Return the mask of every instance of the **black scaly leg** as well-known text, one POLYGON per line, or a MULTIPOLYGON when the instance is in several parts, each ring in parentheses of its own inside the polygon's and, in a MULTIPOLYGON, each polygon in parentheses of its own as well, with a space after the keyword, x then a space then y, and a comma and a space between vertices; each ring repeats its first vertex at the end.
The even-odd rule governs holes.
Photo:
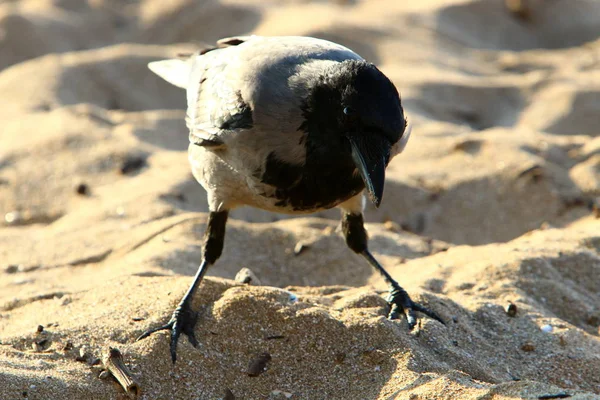
POLYGON ((420 312, 444 324, 442 320, 436 313, 421 305, 412 301, 407 293, 390 275, 379 263, 373 256, 368 249, 367 241, 368 243, 367 233, 364 227, 364 223, 362 214, 354 214, 349 212, 343 211, 342 228, 347 245, 355 252, 362 255, 369 263, 373 267, 383 276, 385 280, 390 286, 390 293, 388 299, 390 306, 389 319, 397 319, 403 313, 406 317, 410 329, 413 329, 416 324, 415 310, 420 312))
POLYGON ((168 323, 162 326, 148 330, 136 339, 139 340, 143 339, 155 332, 163 330, 171 330, 170 347, 170 351, 173 363, 175 363, 177 358, 176 353, 178 340, 181 333, 185 334, 193 346, 197 347, 198 343, 194 333, 194 328, 198 318, 198 314, 191 309, 191 301, 205 274, 209 267, 214 264, 221 254, 223 249, 226 223, 228 215, 228 211, 210 212, 204 238, 203 251, 203 258, 192 284, 178 305, 168 323))

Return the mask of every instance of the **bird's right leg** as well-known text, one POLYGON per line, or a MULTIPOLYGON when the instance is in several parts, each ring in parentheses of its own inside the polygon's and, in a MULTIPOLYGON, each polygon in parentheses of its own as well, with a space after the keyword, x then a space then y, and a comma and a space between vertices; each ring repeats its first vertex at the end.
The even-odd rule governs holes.
POLYGON ((198 343, 194 333, 194 328, 198 317, 197 312, 193 311, 191 307, 192 299, 204 276, 209 267, 216 262, 222 252, 224 244, 225 228, 228 215, 228 211, 221 211, 217 212, 210 212, 204 238, 203 251, 203 257, 192 284, 174 311, 171 318, 167 324, 159 327, 150 329, 137 338, 137 340, 143 339, 155 332, 162 330, 171 330, 170 347, 171 357, 174 364, 177 357, 176 355, 177 345, 179 337, 182 333, 186 335, 193 346, 197 347, 198 343))
POLYGON ((388 298, 388 302, 390 306, 389 319, 396 319, 405 314, 410 330, 416 325, 416 311, 426 315, 444 324, 443 320, 433 311, 413 301, 405 290, 392 277, 374 257, 368 249, 368 239, 364 224, 362 213, 342 208, 342 228, 346 242, 349 248, 358 254, 362 255, 368 262, 384 279, 388 284, 390 288, 390 294, 388 298))

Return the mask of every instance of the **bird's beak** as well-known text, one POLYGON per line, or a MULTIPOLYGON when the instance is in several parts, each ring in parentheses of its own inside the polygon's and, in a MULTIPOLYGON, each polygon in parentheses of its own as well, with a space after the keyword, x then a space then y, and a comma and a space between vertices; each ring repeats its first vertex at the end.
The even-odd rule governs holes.
POLYGON ((385 137, 375 134, 373 135, 349 135, 348 139, 351 145, 352 157, 355 164, 362 178, 369 195, 370 199, 376 207, 379 207, 383 195, 385 176, 385 170, 390 157, 391 144, 385 137))

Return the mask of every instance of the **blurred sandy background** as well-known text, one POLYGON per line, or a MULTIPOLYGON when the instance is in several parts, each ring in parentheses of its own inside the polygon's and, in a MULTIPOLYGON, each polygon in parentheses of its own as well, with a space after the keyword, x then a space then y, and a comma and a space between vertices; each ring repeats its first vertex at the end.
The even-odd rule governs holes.
POLYGON ((114 381, 99 378, 98 358, 111 346, 120 348, 146 399, 487 399, 600 398, 600 59, 600 0, 319 1, 0 0, 0 375, 0 399, 125 399, 123 391, 114 381), (309 35, 340 42, 376 64, 396 83, 414 128, 409 148, 390 165, 382 208, 366 211, 373 252, 414 298, 435 309, 447 322, 446 327, 425 317, 416 331, 408 332, 405 321, 386 321, 385 285, 363 260, 349 251, 338 233, 338 211, 294 219, 249 209, 236 210, 228 227, 225 252, 201 287, 195 306, 201 312, 196 335, 202 345, 196 350, 182 337, 177 365, 171 365, 166 332, 135 343, 138 334, 167 320, 197 271, 207 203, 186 162, 187 134, 184 123, 184 92, 165 83, 145 68, 148 62, 191 50, 223 37, 248 33, 264 35, 309 35), (263 351, 272 355, 266 371, 255 378, 247 375, 248 366, 263 351), (231 279, 246 266, 262 281, 262 286, 241 285, 231 279), (505 312, 510 303, 516 306, 515 315, 505 312), (293 254, 300 241, 306 251, 293 254))

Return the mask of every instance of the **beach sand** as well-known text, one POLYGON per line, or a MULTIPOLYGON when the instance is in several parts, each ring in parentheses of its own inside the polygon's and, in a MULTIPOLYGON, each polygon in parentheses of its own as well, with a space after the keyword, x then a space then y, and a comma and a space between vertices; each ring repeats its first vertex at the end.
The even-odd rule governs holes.
POLYGON ((138 399, 487 399, 600 398, 600 1, 568 0, 510 2, 512 13, 502 0, 352 1, 224 1, 0 0, 0 216, 0 369, 0 399, 127 399, 123 390, 113 379, 100 379, 101 359, 111 346, 120 350, 139 387, 138 399), (397 85, 414 132, 406 151, 389 165, 383 203, 378 210, 368 205, 365 217, 373 253, 414 299, 438 312, 447 325, 423 317, 412 332, 403 320, 386 320, 386 283, 359 257, 346 248, 339 231, 338 210, 297 218, 242 208, 231 213, 223 257, 211 268, 196 297, 198 349, 181 337, 176 365, 171 362, 166 331, 135 343, 142 331, 166 322, 191 281, 200 260, 200 245, 207 217, 206 195, 191 175, 186 153, 188 140, 184 120, 185 94, 148 71, 146 63, 195 49, 223 37, 250 33, 262 35, 309 35, 340 42, 376 64, 397 85), (242 268, 250 268, 261 284, 244 285, 233 279, 242 268), (265 352, 271 356, 265 368, 249 376, 249 367, 265 352))

